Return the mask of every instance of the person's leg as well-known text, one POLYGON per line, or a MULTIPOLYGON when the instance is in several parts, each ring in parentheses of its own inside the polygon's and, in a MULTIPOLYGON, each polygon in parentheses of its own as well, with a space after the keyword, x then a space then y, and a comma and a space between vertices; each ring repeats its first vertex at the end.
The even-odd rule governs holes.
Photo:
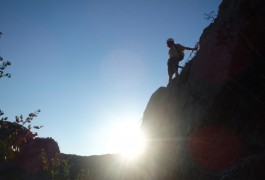
POLYGON ((169 82, 171 82, 174 72, 174 69, 172 61, 168 61, 167 66, 168 64, 168 72, 169 82))
POLYGON ((178 78, 179 78, 178 68, 178 64, 179 64, 177 60, 174 64, 174 69, 175 77, 178 78))

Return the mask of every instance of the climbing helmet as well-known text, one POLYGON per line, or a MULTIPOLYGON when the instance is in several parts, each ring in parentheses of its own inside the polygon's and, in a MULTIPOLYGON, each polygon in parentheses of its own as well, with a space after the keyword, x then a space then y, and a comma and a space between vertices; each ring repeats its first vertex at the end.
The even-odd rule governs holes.
POLYGON ((174 40, 171 38, 169 38, 169 40, 168 38, 166 42, 169 43, 174 43, 174 40))

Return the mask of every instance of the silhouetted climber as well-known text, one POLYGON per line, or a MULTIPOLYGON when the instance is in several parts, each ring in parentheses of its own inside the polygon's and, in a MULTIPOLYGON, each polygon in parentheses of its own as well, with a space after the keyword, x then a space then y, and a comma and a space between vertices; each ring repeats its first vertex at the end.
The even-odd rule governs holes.
POLYGON ((184 57, 184 50, 197 50, 197 48, 193 48, 185 47, 180 44, 175 44, 174 40, 171 38, 170 37, 167 41, 167 45, 169 48, 169 53, 168 51, 169 56, 168 63, 167 62, 168 67, 168 71, 169 81, 170 83, 175 72, 175 77, 178 77, 179 73, 178 75, 179 60, 180 62, 184 57))

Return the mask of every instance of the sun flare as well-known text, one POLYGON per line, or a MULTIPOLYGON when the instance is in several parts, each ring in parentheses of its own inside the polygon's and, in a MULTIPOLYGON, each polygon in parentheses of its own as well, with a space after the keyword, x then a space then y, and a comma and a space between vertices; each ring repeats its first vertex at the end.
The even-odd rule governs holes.
POLYGON ((113 149, 124 158, 132 160, 137 158, 144 152, 146 145, 146 140, 142 132, 137 129, 129 128, 127 128, 122 130, 117 133, 115 137, 112 141, 112 149, 113 149))
POLYGON ((146 144, 145 139, 142 133, 138 131, 135 132, 130 134, 124 137, 123 141, 121 143, 121 147, 120 152, 122 156, 128 159, 134 159, 138 157, 144 152, 145 146, 146 144))

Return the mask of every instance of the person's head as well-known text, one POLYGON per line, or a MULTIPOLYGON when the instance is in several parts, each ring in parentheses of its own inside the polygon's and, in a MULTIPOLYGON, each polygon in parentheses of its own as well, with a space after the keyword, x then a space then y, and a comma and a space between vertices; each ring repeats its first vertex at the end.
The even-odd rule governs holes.
POLYGON ((174 39, 170 38, 168 40, 167 38, 166 44, 167 42, 167 46, 170 48, 173 44, 174 46, 174 39))

